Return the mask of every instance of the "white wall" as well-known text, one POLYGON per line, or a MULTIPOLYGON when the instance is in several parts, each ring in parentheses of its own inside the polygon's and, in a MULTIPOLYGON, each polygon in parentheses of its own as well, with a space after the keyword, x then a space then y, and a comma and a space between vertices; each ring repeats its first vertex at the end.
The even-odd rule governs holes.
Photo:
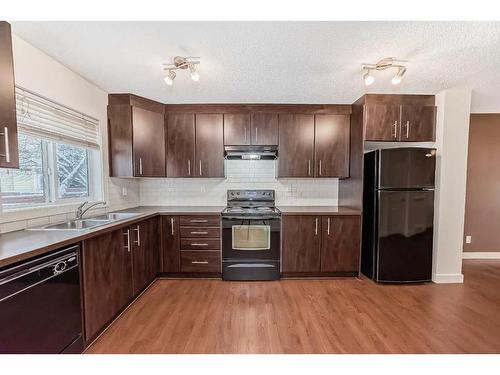
MULTIPOLYGON (((15 78, 16 84, 70 107, 99 119, 100 129, 102 136, 103 176, 108 176, 107 148, 107 116, 106 112, 107 98, 107 93, 64 66, 52 58, 15 35, 13 35, 13 47, 15 78)), ((47 223, 53 221, 59 221, 74 214, 75 204, 62 207, 23 210, 16 212, 0 212, 0 233, 12 230, 21 229, 27 226, 47 223)), ((134 180, 114 179, 104 177, 104 198, 108 201, 109 209, 124 208, 137 205, 139 201, 139 182, 134 180), (122 198, 122 187, 127 187, 127 196, 122 198)))
POLYGON ((226 190, 231 189, 274 189, 276 193, 277 205, 338 205, 338 179, 275 179, 276 162, 271 160, 254 161, 242 160, 228 160, 226 164, 226 179, 142 179, 140 186, 140 201, 142 205, 226 205, 226 190))
POLYGON ((471 90, 467 88, 454 88, 440 92, 436 97, 436 104, 438 108, 436 141, 437 153, 435 214, 434 224, 435 228, 433 266, 433 281, 440 283, 458 283, 463 282, 462 265, 462 256, 465 204, 468 141, 471 100, 471 90))

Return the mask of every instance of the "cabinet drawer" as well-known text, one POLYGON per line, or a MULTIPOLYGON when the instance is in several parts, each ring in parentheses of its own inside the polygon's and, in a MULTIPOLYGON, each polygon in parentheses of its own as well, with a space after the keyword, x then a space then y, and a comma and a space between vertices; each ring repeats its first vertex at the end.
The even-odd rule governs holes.
POLYGON ((220 272, 221 266, 220 252, 216 250, 214 251, 181 251, 181 272, 220 272))
POLYGON ((220 228, 193 227, 181 227, 180 229, 180 233, 182 238, 198 238, 202 237, 207 238, 215 238, 219 239, 220 237, 220 228))
POLYGON ((212 227, 220 227, 220 216, 216 215, 208 216, 195 215, 197 216, 180 216, 180 226, 191 226, 212 227))
POLYGON ((194 251, 203 250, 215 250, 220 249, 220 239, 210 239, 202 238, 196 239, 190 238, 192 239, 181 239, 181 250, 196 250, 194 251))

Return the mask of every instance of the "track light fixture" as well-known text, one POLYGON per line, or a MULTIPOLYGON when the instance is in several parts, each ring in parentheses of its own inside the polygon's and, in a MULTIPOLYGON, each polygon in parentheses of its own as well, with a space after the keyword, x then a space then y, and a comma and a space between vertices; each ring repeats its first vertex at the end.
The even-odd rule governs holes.
POLYGON ((175 70, 182 69, 190 69, 190 76, 192 80, 196 82, 199 81, 200 76, 197 70, 196 65, 200 64, 200 57, 185 57, 175 56, 173 64, 164 64, 163 69, 166 73, 164 80, 167 85, 172 86, 173 82, 176 77, 175 70))
POLYGON ((407 69, 402 63, 407 62, 404 60, 399 60, 395 58, 391 57, 386 58, 382 59, 375 64, 362 64, 363 70, 364 71, 363 78, 366 86, 371 85, 376 79, 369 73, 373 70, 379 71, 388 69, 393 68, 397 69, 397 73, 392 79, 391 81, 393 85, 397 85, 401 83, 403 76, 407 69))

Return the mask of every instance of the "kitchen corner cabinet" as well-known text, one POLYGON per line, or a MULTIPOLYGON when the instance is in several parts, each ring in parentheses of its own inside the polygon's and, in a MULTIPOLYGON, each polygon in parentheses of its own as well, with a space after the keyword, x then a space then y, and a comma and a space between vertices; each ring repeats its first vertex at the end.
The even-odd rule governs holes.
POLYGON ((224 177, 223 122, 223 114, 210 114, 176 113, 167 113, 167 177, 224 177))
POLYGON ((0 115, 0 168, 19 168, 19 166, 16 108, 13 58, 11 28, 10 24, 4 21, 0 21, 0 115))
POLYGON ((285 275, 340 275, 357 275, 359 270, 360 240, 361 233, 360 226, 360 216, 338 216, 304 215, 284 215, 282 219, 282 270, 285 275))
POLYGON ((176 273, 181 271, 180 263, 180 249, 179 236, 180 232, 179 227, 179 216, 161 216, 161 232, 163 256, 162 272, 169 273, 176 273))
POLYGON ((430 142, 435 141, 436 109, 434 102, 434 96, 424 95, 373 95, 369 94, 364 97, 365 140, 370 141, 416 142, 430 142))
POLYGON ((278 145, 278 113, 255 112, 250 113, 234 113, 224 114, 224 145, 278 145))
POLYGON ((282 178, 287 177, 309 177, 313 178, 333 177, 344 178, 349 177, 350 116, 345 114, 279 114, 279 144, 278 177, 282 178))
POLYGON ((87 343, 93 340, 132 300, 138 294, 153 281, 159 271, 160 265, 160 251, 157 218, 151 218, 132 225, 84 240, 82 248, 82 267, 85 339, 87 343))
POLYGON ((127 94, 111 94, 108 98, 108 133, 110 173, 110 177, 166 177, 165 152, 165 139, 164 108, 163 104, 127 94))

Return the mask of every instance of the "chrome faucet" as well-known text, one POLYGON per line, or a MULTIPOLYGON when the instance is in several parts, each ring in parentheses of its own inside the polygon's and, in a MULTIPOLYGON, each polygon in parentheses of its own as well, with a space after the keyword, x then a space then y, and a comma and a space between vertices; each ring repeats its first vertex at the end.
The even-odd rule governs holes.
POLYGON ((83 215, 91 208, 97 205, 101 204, 105 205, 106 203, 105 201, 101 201, 90 204, 89 206, 84 209, 85 205, 90 202, 86 201, 79 205, 76 211, 76 219, 78 220, 82 219, 83 215))

